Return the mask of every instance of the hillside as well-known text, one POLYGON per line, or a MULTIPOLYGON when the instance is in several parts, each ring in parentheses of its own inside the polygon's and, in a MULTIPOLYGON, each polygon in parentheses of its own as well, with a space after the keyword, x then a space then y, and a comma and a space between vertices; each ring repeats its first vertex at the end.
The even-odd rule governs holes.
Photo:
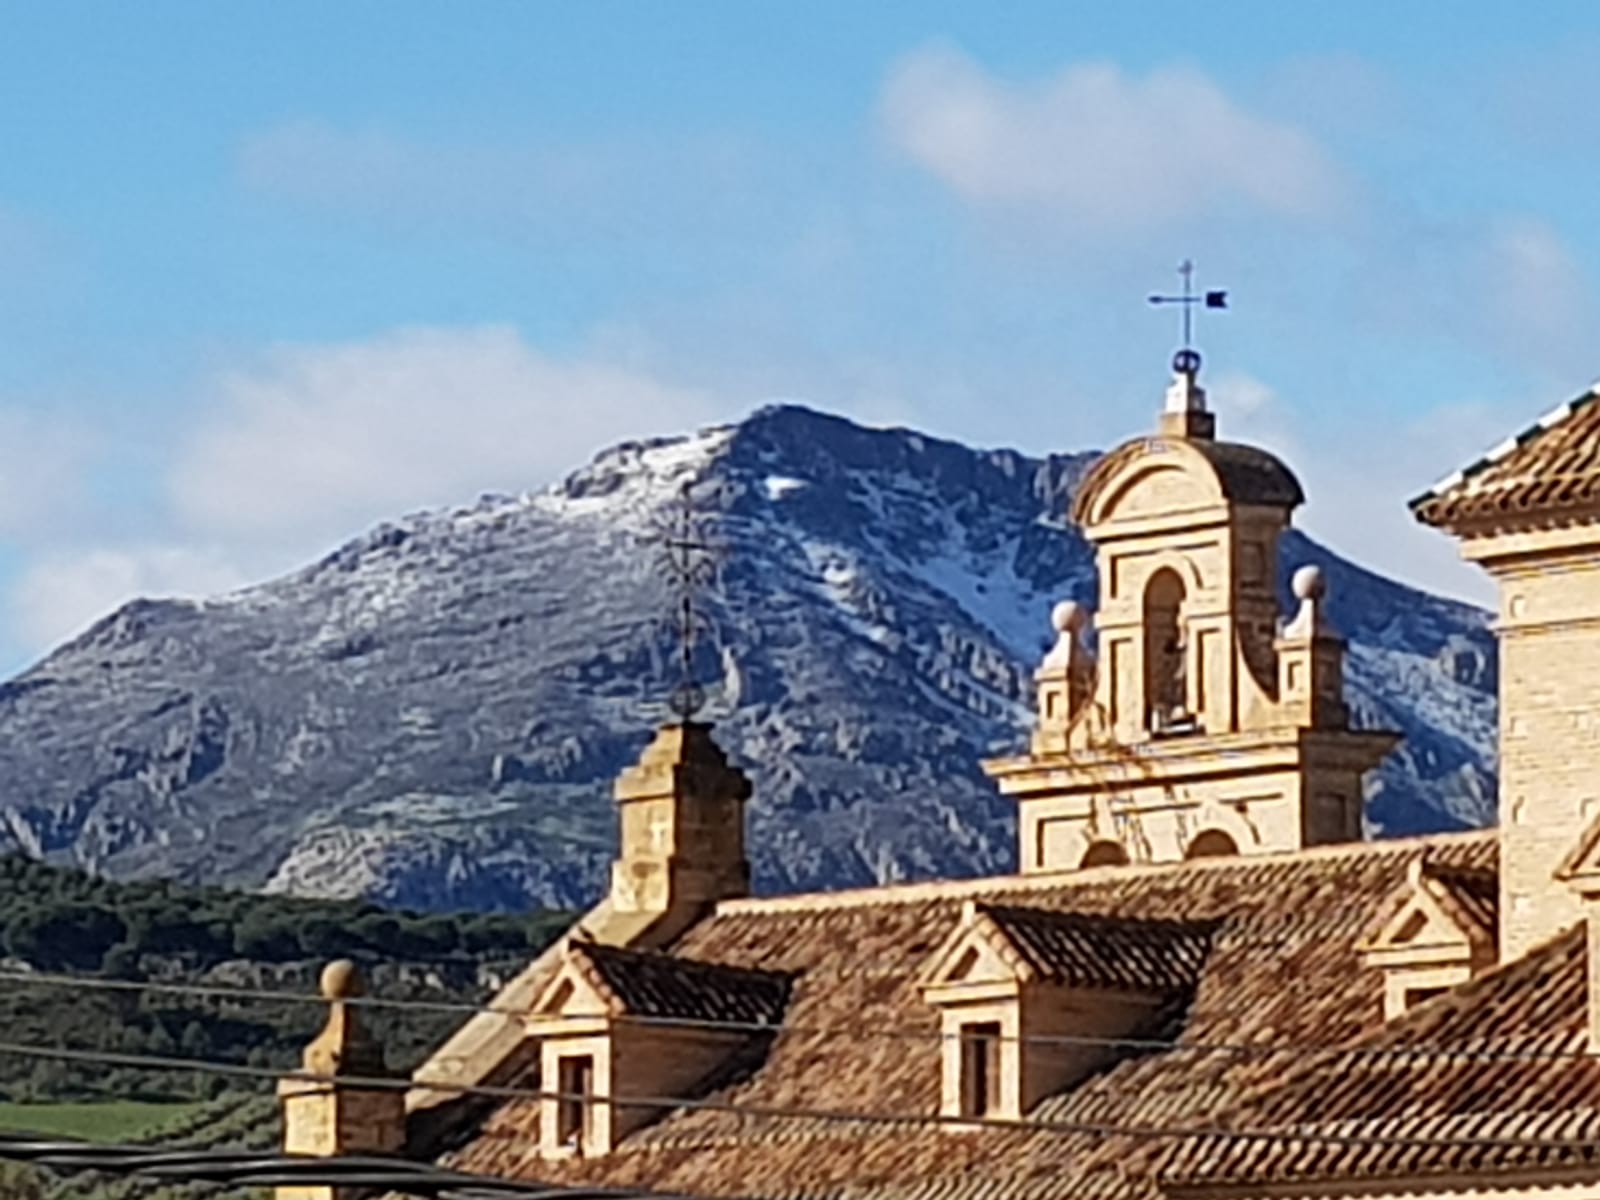
MULTIPOLYGON (((1049 606, 1061 597, 1093 598, 1093 561, 1063 513, 1093 454, 1034 459, 1009 451, 977 450, 903 430, 872 430, 798 407, 778 407, 694 436, 616 446, 554 488, 388 523, 295 574, 215 600, 133 602, 0 689, 0 845, 121 877, 163 876, 304 894, 357 895, 404 907, 507 909, 588 903, 600 890, 613 839, 609 783, 647 739, 669 685, 668 600, 644 536, 684 480, 719 514, 727 555, 706 669, 720 679, 711 709, 724 745, 755 777, 751 838, 757 888, 772 891, 1009 869, 1015 850, 1011 811, 977 770, 978 759, 1026 736, 1030 672, 1047 639, 1049 606)), ((1283 542, 1283 572, 1309 560, 1326 567, 1334 619, 1352 641, 1349 694, 1361 722, 1403 729, 1409 740, 1374 778, 1367 809, 1374 830, 1403 833, 1487 822, 1494 792, 1494 644, 1485 613, 1382 579, 1293 534, 1283 542)))
MULTIPOLYGON (((107 978, 136 983, 194 983, 315 995, 317 973, 328 958, 349 957, 364 963, 375 993, 387 998, 481 1001, 566 926, 568 914, 541 911, 521 916, 387 912, 364 903, 291 899, 176 885, 163 881, 119 883, 6 855, 0 858, 0 975, 0 1025, 8 1042, 199 1059, 281 1068, 291 1066, 324 1017, 322 1005, 243 998, 202 998, 133 989, 112 992, 73 986, 75 980, 107 978)), ((203 1099, 231 1091, 259 1092, 259 1084, 226 1077, 0 1056, 0 1104, 111 1099, 162 1102, 203 1099)), ((451 1013, 379 1010, 371 1014, 397 1069, 408 1069, 460 1020, 451 1013)))

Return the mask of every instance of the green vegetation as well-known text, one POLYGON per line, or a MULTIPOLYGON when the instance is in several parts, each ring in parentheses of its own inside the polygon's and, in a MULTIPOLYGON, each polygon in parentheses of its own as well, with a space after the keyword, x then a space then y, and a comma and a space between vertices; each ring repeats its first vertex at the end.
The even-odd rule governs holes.
POLYGON ((307 900, 182 885, 166 880, 120 883, 15 855, 0 855, 0 946, 8 955, 47 970, 84 970, 136 979, 145 958, 175 959, 199 970, 233 958, 276 963, 344 956, 435 962, 519 954, 546 944, 570 920, 567 914, 545 911, 530 915, 394 913, 362 902, 307 900))
MULTIPOLYGON (((156 881, 120 883, 14 856, 0 856, 0 945, 17 969, 138 981, 195 982, 308 994, 314 992, 317 970, 329 958, 348 957, 366 964, 373 993, 387 998, 474 1001, 486 1000, 485 966, 507 975, 555 937, 571 918, 566 913, 502 914, 424 914, 386 911, 365 903, 290 899, 156 881)), ((195 998, 142 991, 110 992, 8 978, 0 981, 0 1041, 209 1060, 280 1070, 297 1064, 302 1047, 325 1018, 320 1004, 226 997, 195 998)), ((173 1104, 260 1090, 260 1081, 153 1068, 111 1067, 0 1055, 0 1101, 27 1105, 103 1101, 173 1104)), ((368 1013, 395 1070, 408 1070, 460 1022, 460 1014, 377 1009, 368 1013)))
POLYGON ((107 1101, 86 1103, 22 1104, 0 1103, 0 1131, 11 1133, 28 1133, 101 1142, 122 1142, 133 1141, 171 1125, 198 1107, 193 1105, 131 1101, 107 1101))
MULTIPOLYGON (((194 1149, 273 1150, 278 1137, 277 1105, 269 1094, 231 1096, 200 1105, 169 1106, 162 1121, 153 1122, 123 1139, 136 1144, 189 1147, 194 1149)), ((63 1174, 18 1163, 0 1162, 0 1196, 8 1200, 270 1200, 270 1193, 252 1189, 227 1189, 212 1185, 171 1185, 131 1176, 90 1173, 63 1174)), ((64 1128, 60 1136, 70 1136, 64 1128)))

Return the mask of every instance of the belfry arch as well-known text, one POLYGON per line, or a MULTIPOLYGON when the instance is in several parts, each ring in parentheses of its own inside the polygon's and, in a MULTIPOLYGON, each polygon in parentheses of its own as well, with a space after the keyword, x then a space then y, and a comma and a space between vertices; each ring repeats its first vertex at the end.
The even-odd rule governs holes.
POLYGON ((1184 608, 1187 592, 1182 576, 1173 567, 1162 567, 1151 576, 1144 589, 1143 604, 1145 729, 1160 732, 1182 724, 1188 716, 1186 665, 1187 649, 1184 625, 1184 608))

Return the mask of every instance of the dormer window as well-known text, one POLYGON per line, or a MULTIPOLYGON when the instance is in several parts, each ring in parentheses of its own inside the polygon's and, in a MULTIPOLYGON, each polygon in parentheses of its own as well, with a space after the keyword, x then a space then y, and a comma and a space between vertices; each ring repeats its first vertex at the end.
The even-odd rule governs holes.
POLYGON ((999 1021, 979 1021, 963 1024, 960 1035, 960 1068, 961 1116, 973 1118, 985 1118, 999 1114, 1002 1070, 1000 1056, 1002 1033, 999 1021))
POLYGON ((593 1110, 594 1080, 594 1056, 589 1054, 562 1054, 557 1059, 556 1142, 562 1148, 580 1153, 593 1149, 590 1115, 593 1110))
POLYGON ((1366 965, 1384 972, 1384 1019, 1393 1020, 1417 1005, 1473 978, 1496 961, 1497 883, 1493 874, 1432 866, 1419 857, 1409 865, 1406 882, 1388 899, 1367 935, 1357 944, 1366 965))
POLYGON ((1040 1100, 1072 1084, 1110 1060, 1116 1050, 1100 1039, 1136 1036, 1169 1013, 1171 1002, 1191 992, 1211 940, 1212 926, 1166 921, 1145 921, 968 903, 960 923, 933 956, 923 976, 923 997, 939 1012, 941 1036, 941 1115, 973 1120, 1020 1119, 1040 1100))
POLYGON ((778 1031, 790 988, 788 976, 574 941, 565 945, 561 968, 532 1006, 526 1030, 540 1041, 540 1076, 548 1089, 540 1116, 540 1152, 547 1157, 606 1154, 630 1131, 665 1115, 659 1108, 618 1102, 629 1097, 689 1096, 733 1056, 778 1031))

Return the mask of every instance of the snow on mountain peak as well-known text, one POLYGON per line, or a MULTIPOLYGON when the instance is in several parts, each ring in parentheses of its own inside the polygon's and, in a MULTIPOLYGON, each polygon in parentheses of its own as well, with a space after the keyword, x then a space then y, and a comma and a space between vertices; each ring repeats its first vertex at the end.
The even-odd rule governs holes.
MULTIPOLYGON (((693 479, 727 546, 703 671, 717 679, 719 739, 756 780, 750 842, 757 885, 767 891, 1002 870, 1014 865, 1012 810, 977 769, 985 753, 1023 737, 1031 709, 1031 673, 1049 638, 1052 603, 1095 599, 1093 553, 1063 514, 1094 454, 1031 458, 1010 450, 979 450, 905 430, 875 430, 795 406, 771 406, 734 425, 610 448, 553 488, 387 522, 301 571, 215 605, 135 602, 0 690, 0 841, 117 874, 161 874, 325 893, 351 890, 409 906, 585 904, 603 884, 613 838, 610 780, 636 756, 674 680, 666 595, 639 542, 651 514, 693 479)), ((1296 533, 1284 539, 1283 572, 1312 561, 1327 573, 1334 621, 1351 641, 1350 702, 1367 722, 1405 730, 1407 741, 1373 778, 1368 811, 1375 825, 1398 833, 1487 821, 1494 801, 1494 641, 1483 614, 1367 573, 1296 533)))

